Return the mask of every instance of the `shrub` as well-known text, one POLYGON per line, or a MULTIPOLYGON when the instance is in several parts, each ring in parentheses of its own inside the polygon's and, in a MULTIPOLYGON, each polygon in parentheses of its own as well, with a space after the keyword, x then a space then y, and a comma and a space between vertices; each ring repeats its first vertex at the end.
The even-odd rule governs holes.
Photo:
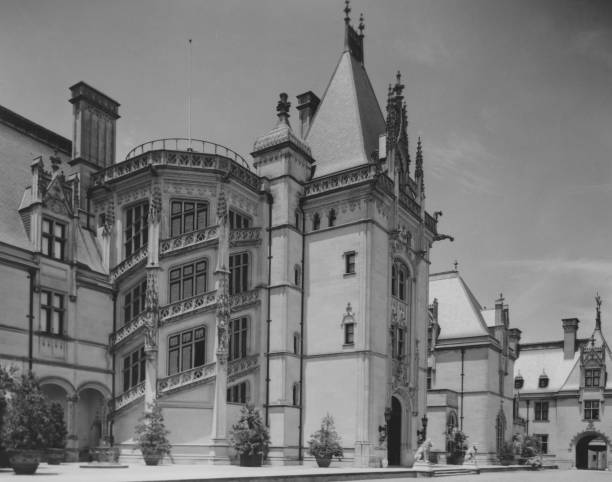
POLYGON ((152 412, 144 414, 135 428, 137 445, 145 458, 149 456, 161 456, 170 454, 171 445, 167 437, 169 432, 165 427, 164 419, 162 413, 161 408, 155 400, 150 406, 152 412))
POLYGON ((343 455, 343 450, 340 443, 341 439, 336 430, 334 424, 333 416, 327 414, 322 420, 320 429, 313 434, 308 442, 310 455, 322 459, 330 459, 334 456, 341 458, 343 455))
POLYGON ((50 414, 49 405, 46 398, 40 389, 38 382, 33 374, 22 375, 20 382, 15 385, 8 403, 8 408, 2 429, 2 441, 5 448, 18 449, 28 449, 41 450, 49 446, 48 434, 50 423, 50 414))
POLYGON ((232 427, 229 440, 232 447, 241 455, 254 455, 263 454, 264 458, 267 455, 270 442, 269 432, 263 421, 259 412, 254 406, 248 404, 241 409, 241 415, 238 421, 232 427))
POLYGON ((50 411, 50 420, 48 432, 48 443, 50 448, 65 448, 66 443, 67 431, 66 425, 64 419, 64 410, 60 403, 54 402, 50 405, 49 413, 50 411))

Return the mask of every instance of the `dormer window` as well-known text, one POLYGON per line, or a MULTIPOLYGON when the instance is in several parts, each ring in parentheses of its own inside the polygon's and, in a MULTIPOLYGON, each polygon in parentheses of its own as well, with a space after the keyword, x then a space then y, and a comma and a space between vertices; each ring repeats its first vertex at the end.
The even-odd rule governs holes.
POLYGON ((541 375, 540 376, 538 382, 538 387, 540 388, 544 388, 548 387, 549 381, 549 380, 548 376, 544 373, 541 375))
POLYGON ((45 255, 55 259, 61 260, 65 260, 66 229, 66 225, 51 219, 43 218, 42 225, 42 253, 45 255))
POLYGON ((585 387, 600 387, 601 370, 598 368, 594 368, 592 369, 585 369, 585 387))
POLYGON ((524 380, 520 373, 515 377, 514 382, 514 387, 515 389, 519 389, 523 388, 524 384, 524 380))

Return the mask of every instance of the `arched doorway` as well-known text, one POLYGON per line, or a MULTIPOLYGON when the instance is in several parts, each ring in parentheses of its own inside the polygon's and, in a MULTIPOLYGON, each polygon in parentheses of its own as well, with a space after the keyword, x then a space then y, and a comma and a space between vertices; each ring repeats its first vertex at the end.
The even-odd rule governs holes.
POLYGON ((597 470, 605 470, 607 467, 607 460, 606 456, 607 448, 607 444, 605 440, 596 434, 590 434, 582 437, 576 444, 576 468, 580 469, 597 470))
POLYGON ((401 443, 402 421, 402 411, 400 403, 396 397, 391 397, 391 415, 388 424, 388 442, 387 446, 388 454, 388 461, 389 465, 400 465, 401 461, 401 443))
POLYGON ((89 449, 99 446, 104 435, 104 431, 106 420, 106 415, 105 400, 102 394, 95 388, 86 388, 79 391, 79 395, 77 407, 77 417, 79 458, 82 462, 89 460, 89 449))

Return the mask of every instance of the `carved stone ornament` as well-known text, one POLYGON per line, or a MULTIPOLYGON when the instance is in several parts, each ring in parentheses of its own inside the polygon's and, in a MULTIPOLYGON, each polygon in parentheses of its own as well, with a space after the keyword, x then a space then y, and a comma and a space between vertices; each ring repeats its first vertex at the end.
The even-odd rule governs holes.
POLYGON ((345 313, 343 315, 342 321, 341 325, 343 326, 348 323, 354 323, 355 321, 354 313, 352 309, 350 301, 349 303, 348 301, 345 313))
POLYGON ((161 219, 162 201, 162 195, 161 190, 158 184, 155 184, 152 188, 151 193, 151 197, 149 205, 149 222, 154 223, 159 223, 161 219))
POLYGON ((411 247, 411 233, 405 228, 402 227, 391 233, 390 238, 390 243, 391 249, 393 254, 401 253, 407 250, 411 247))

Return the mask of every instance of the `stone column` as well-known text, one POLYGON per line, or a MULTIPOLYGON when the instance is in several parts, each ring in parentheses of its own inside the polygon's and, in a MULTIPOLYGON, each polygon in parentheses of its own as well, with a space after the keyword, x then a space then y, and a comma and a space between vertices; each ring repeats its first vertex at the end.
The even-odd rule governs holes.
POLYGON ((73 462, 78 461, 78 432, 76 411, 78 400, 78 395, 75 394, 66 398, 67 401, 66 414, 67 442, 66 447, 66 462, 73 462))
POLYGON ((227 451, 228 447, 227 436, 227 402, 226 398, 227 382, 228 334, 228 327, 230 315, 229 292, 229 228, 227 220, 227 208, 223 188, 221 186, 217 202, 217 223, 219 227, 219 243, 216 268, 214 273, 217 303, 215 349, 216 356, 214 401, 211 434, 210 462, 214 464, 228 463, 227 451))
POLYGON ((145 413, 150 413, 151 407, 157 397, 157 366, 158 344, 159 308, 158 295, 159 249, 159 241, 161 214, 161 190, 155 183, 152 187, 152 192, 149 207, 148 254, 146 271, 147 275, 147 282, 145 302, 145 354, 146 358, 145 367, 145 413))

